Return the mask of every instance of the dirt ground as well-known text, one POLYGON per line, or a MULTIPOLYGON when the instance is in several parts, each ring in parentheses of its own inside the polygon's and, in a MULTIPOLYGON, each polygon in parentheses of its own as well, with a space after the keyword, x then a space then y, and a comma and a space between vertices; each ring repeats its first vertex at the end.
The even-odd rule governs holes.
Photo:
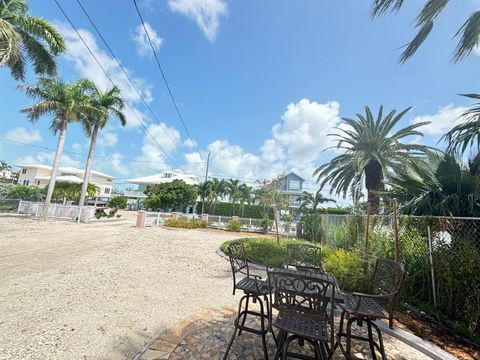
POLYGON ((62 221, 40 221, 22 218, 0 217, 0 359, 130 359, 152 337, 186 316, 208 307, 232 304, 237 300, 232 297, 229 263, 214 253, 222 242, 239 236, 234 234, 152 228, 138 229, 133 227, 134 219, 112 222, 81 224, 62 221))

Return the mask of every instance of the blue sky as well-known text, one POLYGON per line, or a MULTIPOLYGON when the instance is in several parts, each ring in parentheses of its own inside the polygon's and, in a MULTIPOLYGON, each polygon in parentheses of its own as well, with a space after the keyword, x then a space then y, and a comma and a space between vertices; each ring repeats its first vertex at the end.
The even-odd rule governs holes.
MULTIPOLYGON (((128 111, 129 125, 122 129, 114 118, 102 134, 97 148, 94 168, 112 174, 120 185, 128 178, 156 173, 168 168, 180 168, 199 175, 204 173, 206 154, 212 152, 211 176, 236 177, 248 180, 261 179, 292 170, 307 178, 309 189, 314 187, 311 175, 314 168, 335 155, 334 151, 322 152, 330 143, 327 134, 341 122, 340 118, 352 116, 366 105, 376 110, 381 103, 387 109, 413 107, 401 124, 430 119, 433 124, 423 129, 426 135, 422 142, 434 145, 443 132, 451 128, 469 101, 455 94, 478 92, 480 51, 457 65, 450 61, 456 42, 453 35, 479 3, 473 0, 452 2, 440 16, 429 38, 412 59, 402 66, 397 63, 400 49, 414 34, 412 24, 421 2, 408 2, 396 16, 388 15, 372 21, 369 16, 369 1, 348 0, 334 1, 306 0, 297 1, 253 0, 138 0, 158 51, 159 57, 193 141, 189 139, 179 120, 152 55, 138 29, 140 23, 131 1, 102 1, 82 0, 83 4, 111 47, 135 81, 162 125, 151 116, 125 78, 75 1, 58 0, 72 20, 157 141, 173 160, 169 160, 139 125, 132 113, 128 111)), ((12 164, 53 162, 53 151, 5 142, 9 140, 55 149, 56 139, 49 130, 49 118, 44 118, 32 125, 18 110, 33 102, 19 91, 6 69, 0 68, 0 107, 2 114, 0 127, 0 158, 12 164)), ((31 12, 57 24, 67 40, 68 53, 59 58, 61 76, 68 81, 87 76, 105 88, 110 84, 52 0, 31 1, 31 12)), ((83 167, 88 141, 78 124, 72 124, 68 132, 63 165, 83 167)), ((31 73, 26 82, 35 82, 31 73)))

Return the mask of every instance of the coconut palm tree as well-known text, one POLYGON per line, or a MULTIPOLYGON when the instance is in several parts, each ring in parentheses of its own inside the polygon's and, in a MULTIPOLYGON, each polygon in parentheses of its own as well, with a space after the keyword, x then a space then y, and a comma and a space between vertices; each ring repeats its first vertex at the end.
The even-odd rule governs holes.
POLYGON ((89 184, 92 166, 98 131, 104 128, 107 124, 110 117, 117 117, 123 127, 126 125, 126 116, 122 111, 125 105, 119 89, 115 86, 104 92, 99 89, 99 87, 92 82, 90 81, 85 84, 88 89, 89 99, 91 106, 95 107, 101 115, 99 116, 90 116, 87 114, 82 117, 82 124, 85 132, 90 138, 90 145, 85 169, 82 188, 79 203, 80 207, 84 205, 87 192, 87 185, 89 184))
POLYGON ((443 136, 442 139, 448 141, 448 151, 458 151, 463 154, 468 147, 472 148, 472 147, 476 146, 476 152, 480 151, 480 94, 460 94, 463 96, 474 99, 479 101, 464 112, 463 117, 466 121, 456 126, 443 136))
POLYGON ((241 184, 239 191, 239 198, 241 206, 241 216, 245 215, 244 214, 245 204, 246 203, 250 205, 252 203, 253 199, 253 188, 245 184, 241 184))
POLYGON ((201 209, 202 215, 204 212, 204 207, 205 199, 209 197, 211 195, 212 191, 212 184, 210 181, 206 181, 195 185, 196 191, 197 191, 197 195, 201 197, 202 201, 202 211, 201 209))
POLYGON ((237 179, 229 179, 226 183, 226 192, 229 197, 230 202, 233 204, 232 215, 235 215, 235 205, 238 199, 240 191, 240 187, 241 185, 239 180, 237 179))
POLYGON ((217 204, 219 199, 223 198, 226 194, 227 189, 226 188, 226 181, 222 179, 213 178, 211 181, 212 183, 212 188, 213 208, 213 213, 215 213, 216 205, 217 204))
POLYGON ((424 136, 417 128, 429 123, 425 122, 413 124, 394 132, 394 128, 410 108, 406 109, 398 114, 393 110, 384 117, 382 105, 375 120, 368 105, 365 109, 365 115, 356 114, 357 119, 343 118, 346 127, 331 135, 337 139, 337 148, 343 150, 342 154, 338 155, 329 162, 317 168, 315 174, 322 190, 328 184, 331 188, 331 193, 345 197, 354 188, 360 188, 363 180, 368 191, 368 201, 371 205, 373 211, 378 210, 379 202, 378 192, 383 190, 385 178, 392 173, 400 173, 405 171, 408 162, 413 159, 423 158, 431 148, 418 144, 400 142, 407 136, 424 136))
POLYGON ((30 121, 35 122, 42 116, 49 114, 53 115, 52 123, 50 127, 55 134, 59 131, 57 146, 52 171, 45 201, 45 205, 43 211, 43 217, 46 219, 54 188, 65 140, 68 123, 79 121, 82 116, 101 116, 104 114, 95 107, 88 100, 88 96, 84 93, 90 82, 83 79, 72 83, 64 82, 59 79, 39 78, 35 85, 19 86, 27 95, 37 100, 37 103, 20 111, 26 114, 30 121))
MULTIPOLYGON (((438 16, 446 7, 450 0, 426 0, 424 5, 415 19, 415 26, 418 30, 417 35, 407 44, 399 60, 400 63, 403 63, 413 56, 429 35, 433 27, 435 21, 438 16)), ((480 10, 474 11, 458 30, 455 36, 459 38, 456 48, 453 55, 453 61, 457 62, 463 59, 471 53, 476 47, 480 45, 480 10)), ((373 0, 371 10, 371 14, 373 18, 377 17, 387 12, 391 11, 398 12, 404 3, 404 0, 373 0)))
POLYGON ((301 198, 300 211, 306 210, 307 209, 311 209, 314 211, 317 209, 318 205, 329 202, 337 202, 333 199, 328 198, 324 197, 321 193, 320 189, 313 194, 306 191, 302 192, 301 198))
POLYGON ((26 0, 0 0, 0 67, 7 66, 10 70, 13 77, 17 80, 24 80, 25 76, 26 61, 32 63, 34 70, 37 74, 47 75, 51 76, 56 75, 57 67, 54 57, 66 50, 66 47, 63 38, 55 27, 43 19, 32 16, 28 13, 28 5, 26 0))

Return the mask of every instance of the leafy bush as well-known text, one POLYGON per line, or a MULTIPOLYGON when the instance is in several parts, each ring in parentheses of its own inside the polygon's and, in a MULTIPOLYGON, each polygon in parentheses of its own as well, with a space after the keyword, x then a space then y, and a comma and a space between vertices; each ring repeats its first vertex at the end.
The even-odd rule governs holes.
POLYGON ((239 220, 231 219, 233 220, 228 221, 227 226, 227 230, 230 231, 235 232, 239 232, 240 230, 241 224, 239 220))
POLYGON ((4 197, 8 199, 18 199, 28 201, 43 201, 45 197, 45 190, 35 186, 15 185, 10 185, 2 192, 6 193, 4 197))
POLYGON ((342 290, 348 290, 365 291, 367 282, 368 275, 365 277, 365 264, 362 260, 357 252, 340 249, 334 250, 328 247, 323 247, 323 266, 326 272, 335 276, 342 290))
POLYGON ((322 224, 322 220, 319 214, 314 212, 310 212, 303 214, 301 219, 303 236, 306 239, 315 242, 321 242, 325 238, 324 231, 322 224))
POLYGON ((121 209, 125 209, 127 206, 127 197, 123 196, 116 196, 109 199, 108 203, 108 207, 121 209))
POLYGON ((164 225, 168 227, 181 228, 189 229, 202 228, 206 228, 207 224, 207 222, 200 220, 193 219, 179 218, 175 218, 171 217, 166 219, 165 218, 164 225))
POLYGON ((261 221, 260 223, 262 228, 262 232, 266 234, 267 234, 269 230, 272 225, 273 221, 266 217, 264 217, 261 221))

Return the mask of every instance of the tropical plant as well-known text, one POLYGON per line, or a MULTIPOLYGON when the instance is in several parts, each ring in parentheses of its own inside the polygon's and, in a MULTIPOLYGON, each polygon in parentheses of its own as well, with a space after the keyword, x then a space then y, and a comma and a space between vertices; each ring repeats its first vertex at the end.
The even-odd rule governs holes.
POLYGON ((119 196, 115 196, 109 199, 108 203, 108 207, 120 209, 125 209, 127 206, 128 199, 124 196, 120 195, 119 196))
POLYGON ((373 212, 378 211, 379 203, 379 191, 383 190, 385 178, 391 175, 405 172, 407 164, 413 160, 423 159, 430 149, 426 146, 412 143, 402 143, 401 141, 410 136, 424 136, 417 128, 429 123, 423 122, 413 124, 395 131, 394 128, 410 108, 408 108, 396 115, 396 110, 393 110, 384 117, 382 105, 375 120, 368 106, 365 106, 366 115, 356 114, 357 119, 343 118, 344 123, 348 127, 338 129, 339 133, 331 134, 337 141, 337 148, 345 151, 314 171, 317 181, 321 182, 320 189, 324 188, 327 184, 331 186, 331 193, 345 197, 354 188, 361 188, 363 178, 368 192, 368 201, 373 212))
POLYGON ((390 183, 392 188, 389 195, 399 198, 401 204, 400 209, 402 213, 414 215, 450 216, 460 216, 473 217, 480 216, 480 199, 478 190, 479 180, 477 175, 480 167, 480 153, 464 165, 451 154, 446 154, 433 154, 429 156, 428 160, 412 164, 409 172, 392 177, 390 183))
POLYGON ((206 199, 211 196, 211 195, 213 191, 212 187, 212 183, 210 181, 206 181, 195 185, 196 191, 197 191, 197 195, 200 196, 202 203, 202 209, 201 213, 203 214, 205 209, 205 199, 206 199))
POLYGON ((442 137, 442 140, 446 140, 448 143, 448 151, 458 151, 463 154, 468 147, 473 148, 478 152, 480 151, 480 94, 461 94, 461 95, 478 101, 478 102, 465 111, 462 115, 465 121, 453 128, 442 137))
POLYGON ((277 240, 279 244, 278 218, 280 210, 287 210, 289 205, 288 200, 288 195, 281 191, 280 189, 284 188, 285 179, 285 175, 282 174, 273 179, 268 181, 264 181, 260 183, 260 203, 268 207, 273 209, 277 240))
POLYGON ((123 98, 118 87, 114 86, 104 92, 95 84, 90 81, 85 81, 91 106, 98 110, 98 115, 94 116, 85 113, 82 117, 82 124, 85 132, 90 138, 90 145, 84 174, 83 185, 79 202, 80 207, 84 205, 87 192, 86 184, 88 184, 90 180, 91 171, 93 163, 93 158, 97 137, 98 131, 104 128, 107 124, 110 116, 116 117, 120 122, 121 126, 125 126, 127 121, 126 116, 122 111, 125 105, 123 98))
MULTIPOLYGON (((81 183, 73 183, 65 181, 55 182, 54 192, 52 197, 55 199, 61 199, 64 204, 68 201, 73 201, 77 202, 79 199, 81 193, 82 185, 81 183)), ((98 193, 99 189, 95 184, 89 183, 87 187, 87 192, 89 196, 93 197, 98 193)))
POLYGON ((310 209, 314 211, 316 210, 318 206, 324 203, 333 202, 337 202, 333 199, 327 198, 323 196, 320 189, 313 194, 309 193, 310 192, 305 191, 302 193, 301 198, 300 211, 304 211, 310 209))
POLYGON ((227 231, 235 232, 239 232, 241 228, 241 224, 239 220, 237 219, 232 219, 228 221, 227 226, 227 231))
POLYGON ((186 184, 183 180, 174 180, 171 182, 159 184, 148 188, 145 193, 148 197, 144 200, 144 204, 147 209, 159 210, 164 209, 183 210, 186 206, 194 204, 197 196, 195 188, 191 185, 186 184))
POLYGON ((229 179, 226 183, 226 193, 229 197, 230 202, 233 204, 233 208, 232 212, 235 213, 235 205, 238 200, 240 192, 240 189, 241 185, 239 180, 237 179, 229 179))
POLYGON ((226 181, 222 179, 213 178, 211 181, 212 185, 212 198, 210 202, 211 205, 213 202, 213 211, 215 212, 218 201, 226 195, 226 181))
POLYGON ((246 204, 250 205, 253 201, 253 188, 245 184, 240 185, 239 197, 241 208, 241 216, 244 216, 245 207, 245 203, 246 204))
POLYGON ((68 124, 79 120, 83 116, 102 116, 101 112, 89 102, 85 92, 88 87, 90 82, 84 79, 76 81, 72 83, 65 82, 59 79, 39 78, 35 85, 27 85, 19 87, 29 96, 37 100, 37 103, 20 111, 26 114, 30 121, 35 122, 42 116, 49 114, 53 115, 53 119, 50 127, 54 133, 59 132, 57 146, 51 175, 43 210, 43 218, 46 219, 53 192, 64 145, 68 124))
MULTIPOLYGON (((405 45, 405 48, 399 60, 400 63, 403 63, 413 56, 429 35, 433 27, 435 21, 439 14, 443 11, 450 0, 426 0, 424 5, 417 16, 415 22, 415 26, 418 30, 417 34, 410 42, 405 45)), ((453 61, 457 62, 463 59, 479 46, 480 32, 480 11, 476 10, 470 16, 458 30, 455 35, 458 39, 457 45, 453 55, 453 61)), ((373 18, 377 17, 387 12, 391 11, 398 12, 404 3, 404 0, 373 0, 371 10, 371 14, 373 18)))
POLYGON ((16 199, 30 201, 42 201, 45 196, 44 190, 40 188, 35 186, 31 186, 7 184, 0 184, 3 185, 0 189, 0 197, 3 197, 7 199, 16 199))
POLYGON ((47 75, 51 76, 56 75, 57 67, 54 57, 66 50, 66 46, 62 37, 56 28, 42 18, 31 16, 28 11, 28 5, 26 0, 0 0, 0 68, 7 65, 12 75, 17 80, 24 80, 26 71, 25 69, 27 61, 33 64, 34 71, 38 74, 47 75))

